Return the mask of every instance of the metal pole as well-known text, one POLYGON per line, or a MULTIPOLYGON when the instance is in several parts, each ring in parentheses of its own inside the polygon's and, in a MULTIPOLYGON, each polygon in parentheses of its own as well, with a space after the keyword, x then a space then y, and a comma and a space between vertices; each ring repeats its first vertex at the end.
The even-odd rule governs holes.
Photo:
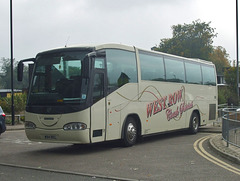
POLYGON ((227 143, 227 147, 229 147, 229 120, 230 122, 229 117, 229 111, 227 112, 227 116, 226 129, 226 133, 227 133, 226 137, 227 143))
POLYGON ((11 97, 12 101, 10 102, 12 102, 11 106, 12 114, 12 125, 16 124, 15 123, 15 118, 14 103, 14 94, 13 79, 13 70, 14 72, 13 67, 13 25, 12 18, 13 20, 12 15, 12 0, 10 0, 10 38, 11 44, 10 42, 11 50, 11 94, 12 92, 11 97))
POLYGON ((236 56, 237 62, 237 101, 239 101, 239 61, 238 46, 238 0, 236 0, 236 50, 237 58, 236 56))

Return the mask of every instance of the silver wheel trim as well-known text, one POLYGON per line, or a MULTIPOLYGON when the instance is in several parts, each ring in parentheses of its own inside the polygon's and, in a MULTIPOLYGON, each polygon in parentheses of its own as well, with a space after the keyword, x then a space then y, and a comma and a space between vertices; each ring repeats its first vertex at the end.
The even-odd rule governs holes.
POLYGON ((129 123, 127 129, 127 137, 129 141, 134 141, 136 139, 137 133, 136 127, 135 127, 133 123, 129 123))
POLYGON ((194 130, 197 130, 198 128, 198 121, 197 117, 194 117, 193 119, 192 126, 194 130))

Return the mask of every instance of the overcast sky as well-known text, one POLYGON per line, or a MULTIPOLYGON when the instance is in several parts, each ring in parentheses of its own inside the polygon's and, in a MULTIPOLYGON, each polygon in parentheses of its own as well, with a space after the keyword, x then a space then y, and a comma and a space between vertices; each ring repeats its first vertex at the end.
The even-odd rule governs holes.
MULTIPOLYGON (((217 38, 214 38, 214 45, 224 47, 229 54, 231 60, 236 59, 236 14, 235 0, 13 0, 14 56, 17 61, 27 58, 35 57, 38 52, 57 47, 63 47, 67 41, 67 45, 84 44, 119 43, 129 45, 133 45, 140 48, 148 49, 160 43, 160 39, 172 37, 172 31, 171 26, 179 24, 190 23, 198 19, 207 23, 211 21, 210 27, 216 28, 217 38)), ((10 21, 9 23, 10 6, 8 0, 0 0, 0 57, 10 58, 10 21)))

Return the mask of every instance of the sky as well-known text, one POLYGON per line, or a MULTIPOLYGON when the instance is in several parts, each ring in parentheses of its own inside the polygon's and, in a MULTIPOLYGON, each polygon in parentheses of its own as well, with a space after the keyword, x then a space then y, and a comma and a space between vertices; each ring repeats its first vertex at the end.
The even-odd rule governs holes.
MULTIPOLYGON (((171 26, 179 24, 189 24, 198 19, 206 23, 211 22, 210 26, 216 30, 217 36, 214 40, 213 46, 223 46, 229 55, 230 60, 236 60, 236 0, 13 0, 13 54, 16 61, 23 59, 35 57, 37 53, 43 51, 58 47, 63 47, 66 45, 86 44, 119 43, 149 50, 154 46, 159 44, 162 38, 172 38, 172 31, 171 26)), ((0 57, 10 58, 10 1, 6 0, 0 0, 0 57)))

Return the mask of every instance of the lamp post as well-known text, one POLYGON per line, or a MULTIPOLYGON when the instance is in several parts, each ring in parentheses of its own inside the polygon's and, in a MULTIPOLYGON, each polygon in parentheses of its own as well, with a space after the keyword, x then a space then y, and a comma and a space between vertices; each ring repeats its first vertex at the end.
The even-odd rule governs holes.
POLYGON ((10 43, 11 49, 10 47, 11 51, 11 96, 12 102, 11 102, 12 118, 12 125, 16 124, 15 123, 15 118, 14 103, 14 94, 13 79, 13 25, 12 18, 13 20, 12 15, 12 0, 10 0, 10 43))

